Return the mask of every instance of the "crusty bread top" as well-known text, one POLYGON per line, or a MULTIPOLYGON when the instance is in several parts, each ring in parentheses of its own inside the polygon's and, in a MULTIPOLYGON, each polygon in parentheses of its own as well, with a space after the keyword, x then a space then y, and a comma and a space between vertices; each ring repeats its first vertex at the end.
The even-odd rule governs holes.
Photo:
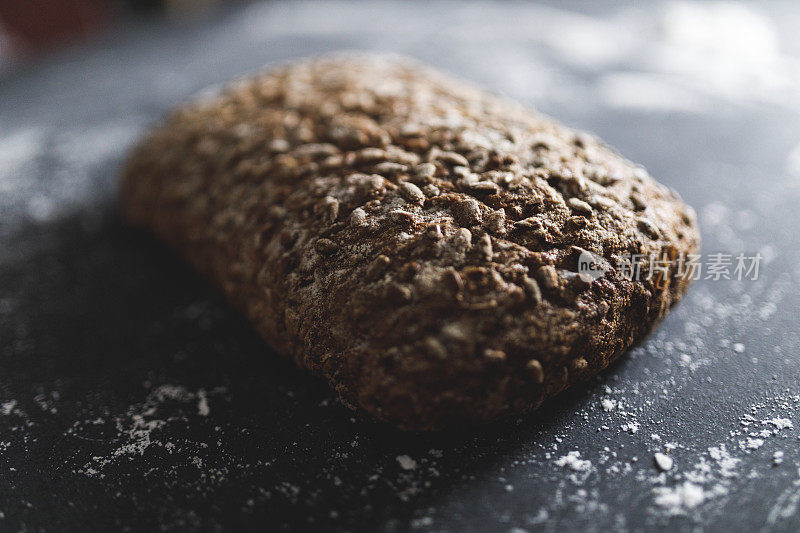
POLYGON ((600 370, 648 331, 684 293, 689 282, 670 273, 658 279, 630 280, 616 268, 622 254, 649 254, 670 258, 697 251, 700 242, 693 213, 674 193, 588 134, 577 133, 544 116, 409 61, 395 58, 340 55, 288 65, 230 87, 223 95, 182 108, 143 142, 129 162, 122 191, 127 218, 163 237, 225 292, 272 346, 332 382, 347 403, 403 427, 428 429, 464 420, 485 420, 529 409, 569 384, 600 370), (577 260, 585 249, 605 259, 608 270, 595 281, 576 274, 577 260))

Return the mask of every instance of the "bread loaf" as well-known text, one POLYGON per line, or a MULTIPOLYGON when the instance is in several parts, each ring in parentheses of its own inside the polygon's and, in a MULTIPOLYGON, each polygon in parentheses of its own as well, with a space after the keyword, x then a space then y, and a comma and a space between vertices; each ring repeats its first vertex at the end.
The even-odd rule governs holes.
POLYGON ((180 108, 141 141, 127 162, 122 183, 122 210, 130 223, 153 233, 214 284, 249 321, 272 349, 330 382, 347 406, 404 429, 429 430, 487 421, 531 410, 566 387, 594 375, 647 334, 686 290, 690 281, 678 272, 679 258, 698 251, 699 237, 693 211, 673 192, 591 136, 568 129, 549 118, 407 60, 380 56, 338 55, 286 65, 229 87, 222 95, 180 108), (658 273, 645 261, 640 276, 632 276, 621 266, 625 258, 639 255, 660 260, 658 273), (595 270, 580 272, 584 259, 593 258, 595 270))

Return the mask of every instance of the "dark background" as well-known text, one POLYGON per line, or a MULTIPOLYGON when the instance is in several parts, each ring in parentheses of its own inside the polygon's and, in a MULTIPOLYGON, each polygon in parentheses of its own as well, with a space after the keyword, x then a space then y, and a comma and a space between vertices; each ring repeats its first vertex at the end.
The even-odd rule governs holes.
POLYGON ((401 2, 237 4, 192 16, 141 17, 129 6, 115 7, 78 43, 71 38, 12 56, 0 77, 0 530, 218 529, 438 531, 761 530, 796 531, 800 526, 800 402, 798 252, 800 178, 800 6, 794 3, 610 2, 543 3, 401 2), (531 416, 461 433, 416 435, 353 419, 325 385, 270 353, 241 318, 172 255, 147 237, 126 228, 118 219, 115 196, 120 162, 139 134, 175 104, 207 92, 228 79, 289 59, 340 49, 369 49, 407 54, 537 107, 574 127, 593 131, 677 191, 699 212, 705 252, 763 254, 759 280, 700 280, 652 337, 595 380, 558 397, 531 416), (653 463, 655 452, 667 453, 676 465, 664 474, 653 463))

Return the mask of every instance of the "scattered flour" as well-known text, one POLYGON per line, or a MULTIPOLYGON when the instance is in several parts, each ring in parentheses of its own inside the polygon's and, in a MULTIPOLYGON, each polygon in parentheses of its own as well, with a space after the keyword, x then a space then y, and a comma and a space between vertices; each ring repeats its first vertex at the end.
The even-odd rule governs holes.
POLYGON ((769 424, 774 426, 779 430, 786 429, 790 429, 794 427, 792 421, 787 418, 782 418, 774 417, 776 418, 769 419, 764 421, 765 424, 769 424))
POLYGON ((580 459, 581 455, 579 451, 572 451, 561 457, 555 461, 556 466, 567 467, 576 472, 586 472, 591 470, 592 464, 590 460, 586 460, 580 459))
POLYGON ((708 496, 702 487, 688 481, 671 488, 665 487, 655 488, 655 503, 666 511, 668 515, 676 515, 683 514, 701 504, 706 500, 708 496))
POLYGON ((640 428, 640 424, 639 423, 634 421, 635 422, 630 422, 623 424, 620 426, 622 430, 628 432, 632 434, 634 434, 638 432, 640 428))
POLYGON ((587 459, 581 459, 581 453, 577 450, 569 452, 565 455, 555 460, 555 464, 560 467, 570 469, 569 478, 574 485, 581 485, 586 481, 593 471, 593 466, 591 461, 587 459))
MULTIPOLYGON (((205 417, 209 414, 207 392, 203 389, 193 392, 181 386, 165 384, 151 390, 143 402, 129 407, 125 414, 112 418, 116 434, 116 446, 107 453, 93 456, 90 461, 78 472, 90 477, 104 477, 104 468, 123 459, 144 455, 152 447, 160 448, 172 453, 176 448, 176 443, 160 440, 159 435, 168 433, 164 429, 179 421, 185 423, 186 417, 158 417, 160 411, 164 410, 168 402, 178 402, 179 405, 197 402, 197 415, 205 417)), ((106 422, 101 418, 75 424, 67 433, 79 436, 83 427, 98 426, 106 422)), ((207 443, 197 443, 183 442, 183 446, 189 446, 199 449, 207 447, 207 443)), ((202 458, 194 456, 190 462, 199 469, 203 469, 202 458)), ((213 389, 212 394, 222 394, 224 389, 213 389)))
POLYGON ((15 399, 0 403, 0 414, 7 416, 7 415, 11 414, 17 403, 15 399))
POLYGON ((613 410, 617 407, 617 401, 613 399, 610 399, 606 398, 602 400, 601 401, 601 406, 604 411, 609 412, 613 410))

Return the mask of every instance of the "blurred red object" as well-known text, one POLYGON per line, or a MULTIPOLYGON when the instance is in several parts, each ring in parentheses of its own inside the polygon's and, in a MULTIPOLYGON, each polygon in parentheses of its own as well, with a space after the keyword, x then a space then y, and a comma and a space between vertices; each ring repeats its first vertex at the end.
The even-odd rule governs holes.
POLYGON ((64 43, 82 39, 106 23, 108 16, 108 5, 101 0, 0 0, 0 26, 9 34, 13 44, 13 51, 22 53, 43 50, 64 43))

